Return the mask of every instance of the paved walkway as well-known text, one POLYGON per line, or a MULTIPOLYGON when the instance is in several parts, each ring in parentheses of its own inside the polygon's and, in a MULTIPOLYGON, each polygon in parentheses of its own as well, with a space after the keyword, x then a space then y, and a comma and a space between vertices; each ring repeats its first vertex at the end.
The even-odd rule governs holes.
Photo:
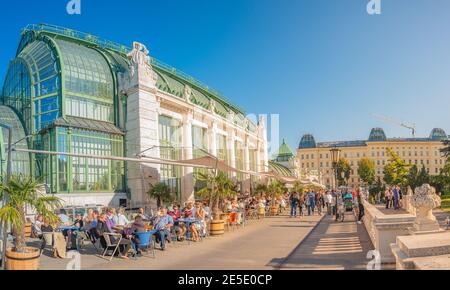
POLYGON ((281 265, 279 269, 306 269, 311 270, 316 269, 325 270, 323 269, 338 270, 350 269, 355 270, 365 270, 368 262, 366 258, 368 251, 373 250, 373 247, 364 225, 358 225, 355 220, 355 216, 351 213, 347 213, 343 223, 334 221, 333 217, 327 215, 322 221, 311 233, 286 259, 281 265))
MULTIPOLYGON (((157 258, 143 257, 136 260, 130 260, 126 261, 118 259, 109 262, 93 255, 92 250, 92 245, 86 245, 82 256, 81 265, 82 269, 109 269, 116 270, 125 269, 129 270, 136 269, 166 269, 173 270, 177 269, 206 270, 222 269, 239 270, 266 270, 277 269, 284 260, 311 231, 323 217, 315 215, 310 217, 294 218, 283 216, 269 218, 259 221, 251 221, 247 227, 226 233, 223 237, 212 237, 198 243, 173 243, 168 245, 168 249, 164 252, 157 250, 157 258)), ((44 255, 41 259, 41 269, 65 269, 69 260, 54 259, 44 255)))

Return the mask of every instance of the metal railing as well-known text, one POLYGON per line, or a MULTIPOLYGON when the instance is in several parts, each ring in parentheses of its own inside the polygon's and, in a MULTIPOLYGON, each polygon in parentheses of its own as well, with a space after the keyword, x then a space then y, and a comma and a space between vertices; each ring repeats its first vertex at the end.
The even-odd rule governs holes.
MULTIPOLYGON (((53 25, 45 24, 28 24, 22 31, 23 34, 29 31, 46 32, 71 38, 90 43, 96 46, 115 51, 121 54, 126 54, 132 50, 130 47, 111 41, 103 39, 91 34, 53 25)), ((153 57, 151 59, 151 64, 180 78, 202 89, 211 94, 219 100, 241 113, 245 115, 245 111, 240 107, 234 104, 217 90, 211 88, 195 78, 153 57)))

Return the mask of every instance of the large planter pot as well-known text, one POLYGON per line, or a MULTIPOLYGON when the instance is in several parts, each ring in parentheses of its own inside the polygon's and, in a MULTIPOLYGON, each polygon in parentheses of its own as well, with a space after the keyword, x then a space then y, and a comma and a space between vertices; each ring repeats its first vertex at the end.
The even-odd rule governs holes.
POLYGON ((271 206, 270 211, 271 216, 276 216, 278 213, 279 208, 276 204, 275 206, 271 206))
POLYGON ((210 235, 213 236, 220 236, 224 234, 224 228, 225 223, 224 220, 220 219, 221 220, 212 220, 210 224, 210 235))
POLYGON ((6 254, 6 270, 38 270, 39 266, 40 250, 36 248, 26 247, 23 253, 16 252, 11 249, 7 249, 6 254))

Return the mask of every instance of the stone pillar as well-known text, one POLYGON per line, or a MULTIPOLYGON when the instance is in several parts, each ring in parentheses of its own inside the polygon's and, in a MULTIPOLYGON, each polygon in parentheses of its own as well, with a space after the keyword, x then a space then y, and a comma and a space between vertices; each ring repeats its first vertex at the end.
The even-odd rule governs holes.
MULTIPOLYGON (((183 150, 184 154, 183 159, 189 160, 193 158, 193 151, 192 128, 192 118, 190 114, 184 117, 183 124, 183 150)), ((183 170, 182 187, 181 198, 183 202, 189 200, 194 200, 194 178, 193 174, 194 172, 193 167, 184 167, 183 170)))
POLYGON ((217 157, 217 141, 216 137, 217 133, 217 124, 214 122, 212 122, 211 126, 208 130, 209 148, 209 153, 217 157))
MULTIPOLYGON (((248 140, 247 139, 245 143, 244 154, 244 170, 246 171, 250 171, 250 156, 248 140)), ((243 188, 243 193, 250 192, 251 182, 251 175, 249 174, 245 174, 244 177, 243 188)))
MULTIPOLYGON (((158 110, 160 106, 156 95, 157 91, 156 84, 158 76, 153 70, 150 64, 150 58, 148 55, 148 51, 144 45, 134 42, 133 49, 128 55, 131 64, 128 72, 122 74, 119 78, 119 86, 122 93, 127 96, 126 145, 127 153, 127 157, 136 158, 142 151, 149 150, 143 154, 149 157, 159 157, 158 123, 158 110)), ((142 164, 135 162, 128 162, 128 170, 127 174, 128 182, 128 186, 131 192, 131 207, 141 207, 148 204, 148 199, 146 193, 149 189, 149 184, 158 182, 160 179, 159 172, 159 165, 154 165, 142 164)))
POLYGON ((258 137, 263 140, 260 145, 260 150, 262 150, 262 152, 259 151, 258 155, 261 154, 263 171, 267 171, 268 169, 268 165, 269 159, 267 135, 267 122, 266 117, 262 115, 262 116, 259 117, 258 130, 258 137))
MULTIPOLYGON (((235 134, 234 130, 232 130, 228 132, 227 143, 227 148, 229 161, 228 162, 229 166, 236 168, 235 143, 235 134)), ((231 175, 232 177, 236 177, 236 173, 234 171, 231 175)))

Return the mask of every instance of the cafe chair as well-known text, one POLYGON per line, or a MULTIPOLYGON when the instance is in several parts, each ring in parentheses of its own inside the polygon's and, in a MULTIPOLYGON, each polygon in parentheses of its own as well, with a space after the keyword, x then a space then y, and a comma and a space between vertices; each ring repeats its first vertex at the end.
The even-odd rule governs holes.
MULTIPOLYGON (((139 249, 143 249, 147 250, 148 254, 150 254, 150 248, 154 259, 156 257, 155 250, 155 243, 154 234, 150 232, 139 232, 134 234, 135 238, 139 240, 139 249)), ((138 249, 137 250, 135 243, 133 243, 133 249, 136 254, 138 249)))
POLYGON ((122 240, 122 236, 121 234, 113 233, 103 233, 103 235, 102 236, 105 242, 105 247, 102 256, 102 258, 106 258, 105 257, 108 252, 109 251, 113 250, 111 257, 109 260, 111 262, 119 248, 121 240, 122 240))

